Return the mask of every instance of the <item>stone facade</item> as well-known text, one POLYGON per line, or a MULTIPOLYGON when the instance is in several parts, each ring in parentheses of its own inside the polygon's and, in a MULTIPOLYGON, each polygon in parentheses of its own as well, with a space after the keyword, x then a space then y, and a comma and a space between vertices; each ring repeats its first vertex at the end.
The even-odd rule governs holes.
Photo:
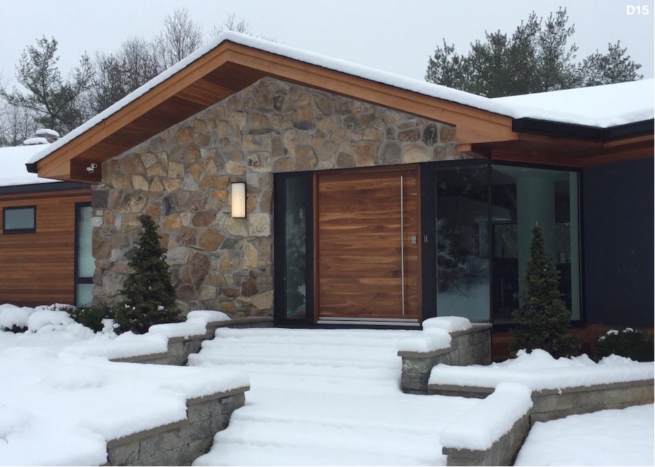
POLYGON ((127 263, 138 234, 138 216, 143 213, 151 215, 160 227, 172 272, 180 308, 184 313, 194 309, 219 309, 238 317, 271 315, 273 306, 273 249, 272 218, 273 173, 423 162, 458 158, 454 127, 368 104, 265 77, 248 88, 168 129, 126 152, 103 163, 103 182, 93 187, 92 204, 94 209, 93 254, 96 261, 93 295, 96 303, 111 303, 118 300, 118 293, 129 270, 127 263), (230 182, 247 182, 247 219, 233 219, 230 215, 230 182))

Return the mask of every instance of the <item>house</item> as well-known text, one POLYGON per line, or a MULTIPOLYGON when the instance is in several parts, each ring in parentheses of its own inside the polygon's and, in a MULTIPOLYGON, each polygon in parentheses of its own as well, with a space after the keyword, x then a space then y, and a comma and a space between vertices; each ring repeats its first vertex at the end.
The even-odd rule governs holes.
POLYGON ((23 306, 32 306, 50 304, 54 301, 66 304, 85 304, 91 301, 92 274, 95 268, 91 254, 91 191, 88 184, 40 178, 25 171, 25 163, 48 144, 48 139, 53 140, 53 130, 40 130, 35 137, 26 140, 27 145, 0 148, 0 244, 0 304, 7 303, 23 306))
POLYGON ((437 315, 459 315, 494 324, 499 341, 511 325, 528 259, 532 228, 538 223, 544 230, 547 249, 561 275, 561 293, 583 335, 617 325, 653 328, 653 80, 498 99, 491 99, 363 67, 229 32, 31 158, 26 167, 41 177, 93 184, 94 302, 113 303, 128 271, 127 261, 137 235, 138 215, 149 213, 161 228, 181 309, 219 309, 237 316, 273 316, 282 326, 419 326, 423 319, 437 315))

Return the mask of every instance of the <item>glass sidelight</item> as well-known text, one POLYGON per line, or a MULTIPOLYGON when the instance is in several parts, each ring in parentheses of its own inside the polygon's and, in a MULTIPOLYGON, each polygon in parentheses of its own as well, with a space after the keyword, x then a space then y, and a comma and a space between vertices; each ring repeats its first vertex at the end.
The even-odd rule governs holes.
POLYGON ((75 304, 78 306, 91 304, 92 300, 92 281, 95 268, 95 262, 92 253, 92 207, 87 203, 77 203, 76 208, 76 248, 75 255, 76 259, 75 270, 75 304))
POLYGON ((313 180, 311 173, 275 174, 275 205, 274 209, 275 231, 275 255, 274 260, 276 277, 280 280, 275 281, 275 310, 276 320, 288 322, 311 320, 313 315, 313 280, 312 276, 313 260, 313 204, 312 200, 313 180))
POLYGON ((466 167, 453 167, 436 170, 436 240, 437 244, 436 257, 436 295, 438 315, 443 316, 455 315, 468 317, 471 321, 488 321, 490 314, 489 305, 490 282, 489 233, 489 204, 488 165, 475 165, 466 167))

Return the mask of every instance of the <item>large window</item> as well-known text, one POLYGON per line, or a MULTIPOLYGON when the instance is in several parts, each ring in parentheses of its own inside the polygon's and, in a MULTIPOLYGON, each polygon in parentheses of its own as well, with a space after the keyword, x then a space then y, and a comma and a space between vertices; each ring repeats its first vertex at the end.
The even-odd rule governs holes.
POLYGON ((25 206, 23 207, 7 207, 3 209, 3 234, 36 233, 36 206, 25 206))
POLYGON ((498 165, 492 165, 491 181, 492 185, 492 249, 493 255, 492 288, 494 323, 512 323, 511 312, 520 305, 519 297, 522 291, 521 279, 526 276, 533 228, 538 224, 544 232, 546 253, 551 256, 553 264, 560 274, 560 292, 574 320, 580 320, 578 177, 577 172, 498 165))
MULTIPOLYGON (((436 302, 437 316, 455 315, 464 316, 474 321, 491 321, 496 324, 509 324, 513 323, 512 312, 520 306, 521 280, 527 273, 533 229, 538 224, 544 232, 546 249, 560 275, 560 294, 575 320, 580 320, 580 293, 578 172, 570 171, 469 162, 455 164, 435 163, 429 184, 433 187, 434 207, 427 208, 435 213, 432 230, 424 224, 424 233, 434 232, 435 241, 426 245, 424 259, 424 281, 436 281, 436 298, 429 302, 424 294, 424 303, 432 308, 436 302), (435 249, 433 256, 428 256, 431 248, 435 249), (430 263, 436 265, 432 271, 430 263)), ((426 310, 425 316, 434 316, 434 311, 426 310)), ((429 199, 424 198, 425 206, 431 206, 429 199)), ((424 218, 430 214, 424 211, 424 218)))
POLYGON ((87 203, 78 203, 76 206, 76 247, 75 286, 76 306, 92 304, 92 280, 95 268, 95 262, 92 253, 92 207, 87 203))

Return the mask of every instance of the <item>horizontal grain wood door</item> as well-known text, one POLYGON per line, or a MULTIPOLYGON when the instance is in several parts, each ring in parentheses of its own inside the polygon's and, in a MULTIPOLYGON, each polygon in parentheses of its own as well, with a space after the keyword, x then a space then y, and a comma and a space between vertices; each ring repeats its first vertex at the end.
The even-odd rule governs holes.
POLYGON ((420 307, 420 251, 419 180, 417 166, 404 168, 362 169, 322 173, 317 176, 316 243, 317 259, 317 309, 319 318, 355 318, 418 319, 420 307), (401 234, 404 239, 401 250, 401 234))

